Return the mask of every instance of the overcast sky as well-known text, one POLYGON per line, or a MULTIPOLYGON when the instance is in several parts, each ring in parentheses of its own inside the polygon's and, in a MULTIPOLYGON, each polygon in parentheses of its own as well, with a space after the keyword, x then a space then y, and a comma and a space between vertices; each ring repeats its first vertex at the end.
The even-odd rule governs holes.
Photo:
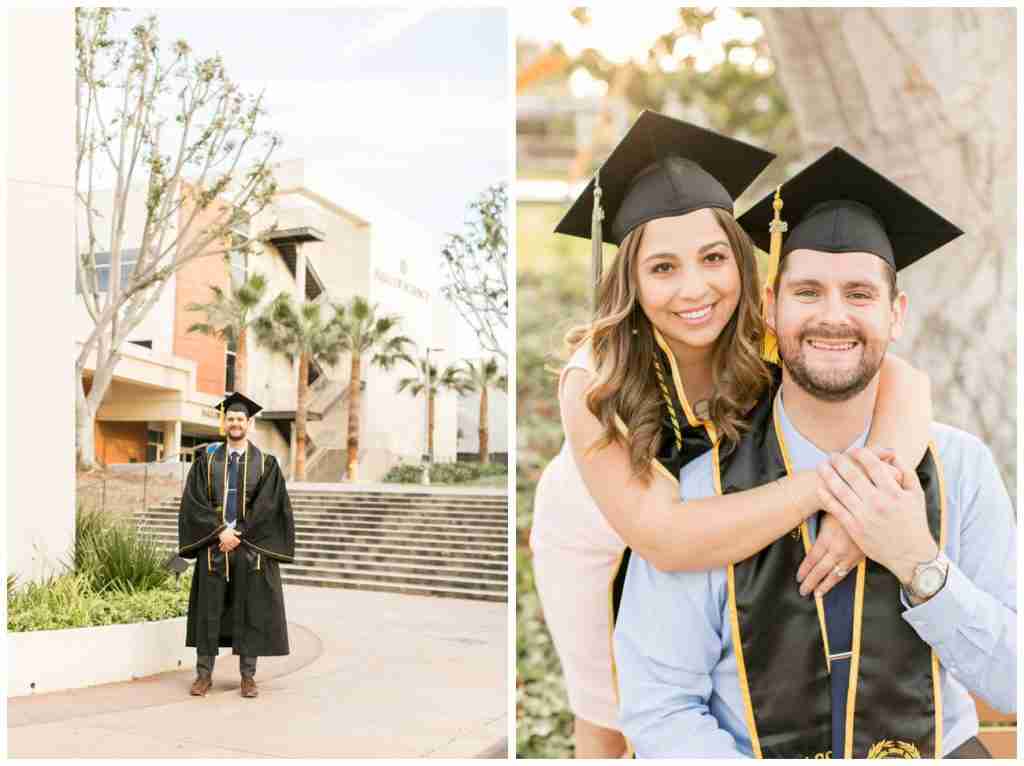
MULTIPOLYGON (((510 144, 514 122, 513 95, 508 86, 507 12, 503 9, 473 8, 432 10, 338 8, 309 10, 156 10, 163 46, 184 37, 198 57, 221 53, 229 75, 251 93, 266 92, 267 127, 284 137, 275 160, 303 159, 326 171, 334 171, 341 182, 425 227, 432 235, 438 253, 447 233, 461 231, 468 203, 490 184, 511 179, 510 144)), ((474 333, 459 321, 458 346, 468 354, 478 353, 474 333)), ((121 13, 116 29, 122 35, 149 12, 138 10, 121 13)))
MULTIPOLYGON (((340 179, 428 228, 440 243, 444 233, 461 229, 467 202, 488 185, 510 177, 508 158, 512 106, 507 84, 508 59, 507 14, 503 9, 400 10, 347 8, 314 10, 157 10, 164 44, 182 36, 199 56, 222 53, 229 75, 253 93, 266 88, 267 126, 283 135, 284 143, 275 156, 280 160, 301 158, 337 169, 340 179)), ((143 11, 125 12, 119 22, 124 30, 141 18, 143 11)))

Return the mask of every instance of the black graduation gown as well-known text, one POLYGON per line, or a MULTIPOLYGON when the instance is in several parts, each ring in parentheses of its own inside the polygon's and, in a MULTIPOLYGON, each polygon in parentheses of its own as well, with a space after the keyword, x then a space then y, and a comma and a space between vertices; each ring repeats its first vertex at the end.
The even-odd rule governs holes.
POLYGON ((283 476, 275 458, 250 444, 239 466, 240 499, 236 527, 242 544, 229 554, 219 552, 219 534, 226 528, 225 499, 227 446, 220 442, 197 452, 183 493, 179 518, 179 555, 196 560, 189 601, 186 646, 195 647, 200 655, 216 655, 221 647, 231 647, 234 654, 249 656, 288 655, 288 636, 279 564, 294 560, 294 520, 283 476))

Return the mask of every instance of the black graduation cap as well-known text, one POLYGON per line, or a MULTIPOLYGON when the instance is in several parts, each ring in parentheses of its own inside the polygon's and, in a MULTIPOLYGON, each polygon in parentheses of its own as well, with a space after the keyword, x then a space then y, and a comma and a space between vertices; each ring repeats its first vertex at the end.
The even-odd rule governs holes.
MULTIPOLYGON (((780 195, 783 207, 780 216, 791 231, 782 244, 780 258, 799 248, 833 253, 848 252, 871 252, 899 271, 958 237, 964 232, 891 181, 839 147, 835 147, 780 187, 780 195)), ((767 252, 769 248, 774 193, 770 193, 737 220, 760 248, 767 252)))
POLYGON ((254 416, 263 409, 261 405, 259 405, 243 395, 236 392, 225 398, 221 403, 217 405, 217 409, 223 414, 232 411, 245 411, 249 418, 254 416))
MULTIPOLYGON (((602 227, 601 240, 618 246, 625 236, 638 225, 659 218, 680 215, 702 208, 720 208, 732 213, 734 201, 774 158, 774 154, 745 143, 656 112, 645 109, 599 170, 596 177, 601 189, 601 204, 611 224, 602 227)), ((555 229, 556 233, 591 239, 595 183, 593 178, 555 229)))

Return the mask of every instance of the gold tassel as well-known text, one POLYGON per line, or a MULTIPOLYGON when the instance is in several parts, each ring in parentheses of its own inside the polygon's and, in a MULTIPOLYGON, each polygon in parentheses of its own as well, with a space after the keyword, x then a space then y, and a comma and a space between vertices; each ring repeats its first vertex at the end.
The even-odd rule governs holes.
POLYGON ((603 241, 602 224, 604 213, 601 203, 602 191, 600 184, 598 171, 595 175, 593 195, 594 199, 592 211, 592 230, 591 234, 592 246, 592 307, 595 313, 597 308, 599 286, 602 277, 603 267, 602 259, 603 255, 602 246, 603 241))
POLYGON ((225 412, 224 408, 223 403, 219 407, 219 433, 222 437, 226 434, 225 425, 225 412))
POLYGON ((779 268, 783 232, 787 231, 787 223, 779 218, 783 204, 780 193, 780 187, 777 187, 773 203, 774 217, 769 227, 770 233, 769 262, 768 272, 762 294, 762 318, 765 322, 765 331, 762 348, 762 358, 770 363, 780 365, 777 336, 774 331, 769 328, 767 322, 767 290, 773 283, 779 268))

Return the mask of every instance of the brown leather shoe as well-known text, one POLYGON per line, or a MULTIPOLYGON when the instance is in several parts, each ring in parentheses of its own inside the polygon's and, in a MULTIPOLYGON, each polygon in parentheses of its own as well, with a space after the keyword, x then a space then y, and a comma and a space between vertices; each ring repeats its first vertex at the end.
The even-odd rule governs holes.
POLYGON ((255 681, 252 677, 247 677, 243 676, 241 679, 241 684, 240 688, 242 697, 249 698, 254 698, 258 696, 258 690, 255 681))
POLYGON ((211 687, 212 685, 212 678, 208 675, 198 675, 192 685, 189 693, 193 696, 205 696, 211 687))

